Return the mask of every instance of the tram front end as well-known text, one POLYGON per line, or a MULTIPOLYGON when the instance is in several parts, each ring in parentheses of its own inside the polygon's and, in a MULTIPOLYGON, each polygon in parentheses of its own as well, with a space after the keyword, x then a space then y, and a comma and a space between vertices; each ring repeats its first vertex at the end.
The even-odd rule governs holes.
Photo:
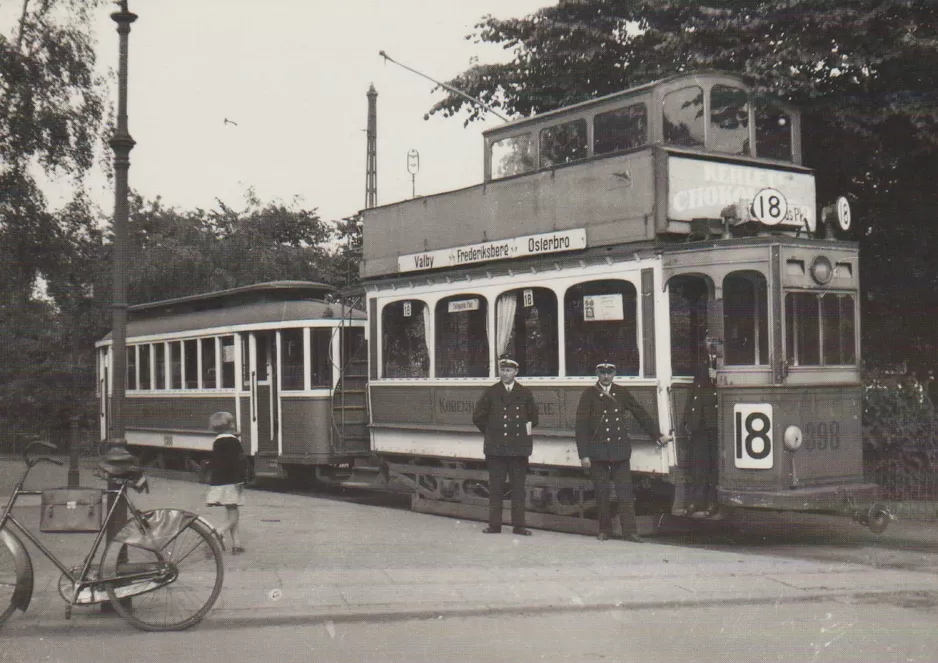
POLYGON ((882 531, 889 522, 888 512, 876 503, 880 487, 864 480, 861 424, 862 388, 860 384, 840 385, 829 384, 761 387, 718 387, 720 448, 718 499, 721 505, 740 508, 803 512, 832 513, 852 516, 875 531, 882 531))

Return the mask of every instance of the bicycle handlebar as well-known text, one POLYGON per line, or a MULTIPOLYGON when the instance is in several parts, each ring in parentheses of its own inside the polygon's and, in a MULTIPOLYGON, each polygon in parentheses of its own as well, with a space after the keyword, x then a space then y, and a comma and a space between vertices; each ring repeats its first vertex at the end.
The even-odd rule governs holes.
POLYGON ((33 447, 39 446, 44 447, 52 451, 57 451, 57 446, 51 443, 37 440, 27 445, 23 452, 23 458, 28 468, 31 468, 37 464, 44 461, 50 462, 59 466, 64 465, 64 462, 58 459, 47 456, 41 456, 34 458, 30 458, 30 453, 33 447))

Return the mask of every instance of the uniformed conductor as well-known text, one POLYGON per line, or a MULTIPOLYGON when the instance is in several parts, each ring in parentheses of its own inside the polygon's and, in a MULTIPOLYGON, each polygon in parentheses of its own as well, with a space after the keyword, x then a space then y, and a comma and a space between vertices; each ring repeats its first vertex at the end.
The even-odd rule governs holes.
POLYGON ((576 416, 576 441, 582 467, 589 472, 594 484, 598 508, 599 540, 607 540, 612 534, 610 511, 610 482, 615 485, 618 502, 618 511, 624 539, 635 542, 644 541, 637 535, 630 465, 631 443, 626 428, 626 411, 631 412, 645 432, 659 444, 667 444, 668 438, 660 433, 657 425, 625 387, 614 383, 616 368, 613 363, 600 363, 596 365, 597 383, 585 389, 580 398, 576 416))
POLYGON ((503 355, 498 362, 500 381, 486 389, 474 409, 473 422, 484 435, 484 452, 489 473, 489 524, 484 533, 500 533, 502 524, 502 504, 506 473, 511 483, 511 516, 514 534, 529 536, 531 532, 525 528, 525 484, 528 462, 533 447, 532 430, 538 423, 538 411, 531 391, 515 380, 519 366, 516 361, 503 355))

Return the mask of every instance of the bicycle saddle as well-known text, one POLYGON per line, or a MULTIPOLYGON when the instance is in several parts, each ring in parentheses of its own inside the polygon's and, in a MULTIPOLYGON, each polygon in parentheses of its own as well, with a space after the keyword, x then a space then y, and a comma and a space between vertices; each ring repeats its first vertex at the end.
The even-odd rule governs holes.
POLYGON ((98 467, 109 476, 118 479, 135 480, 142 476, 143 472, 141 468, 137 465, 137 460, 133 455, 124 451, 123 453, 119 452, 115 454, 109 453, 109 455, 99 463, 98 467))

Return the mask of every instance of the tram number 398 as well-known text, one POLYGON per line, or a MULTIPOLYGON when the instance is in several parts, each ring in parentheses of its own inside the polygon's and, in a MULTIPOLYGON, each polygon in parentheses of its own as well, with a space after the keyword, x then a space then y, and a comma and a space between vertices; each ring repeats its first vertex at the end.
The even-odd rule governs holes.
POLYGON ((773 415, 772 404, 734 404, 734 463, 736 468, 751 469, 771 469, 774 463, 773 434, 773 415))

